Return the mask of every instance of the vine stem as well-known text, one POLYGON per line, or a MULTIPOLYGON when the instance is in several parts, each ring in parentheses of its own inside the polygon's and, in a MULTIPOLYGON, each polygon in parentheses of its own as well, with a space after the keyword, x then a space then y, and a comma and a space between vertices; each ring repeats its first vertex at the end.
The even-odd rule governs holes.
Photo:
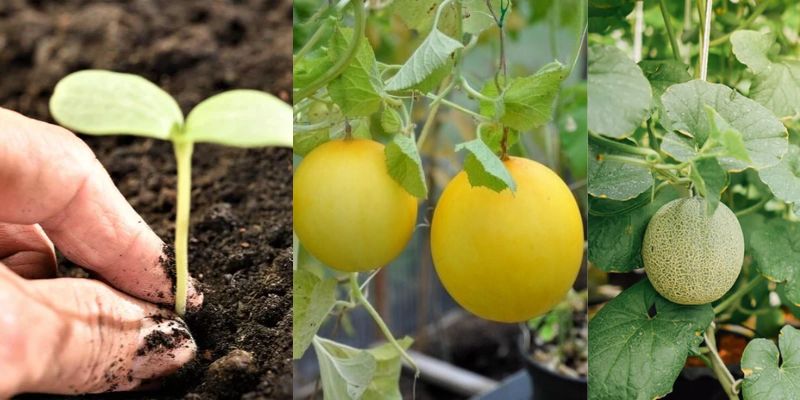
MULTIPOLYGON (((508 84, 508 76, 506 55, 505 48, 505 38, 504 19, 509 6, 510 6, 510 0, 507 6, 504 7, 504 1, 500 0, 500 17, 495 12, 491 0, 486 0, 486 5, 499 29, 499 36, 500 48, 498 73, 495 76, 495 83, 498 92, 502 97, 504 93, 504 89, 500 84, 498 78, 499 73, 502 72, 503 78, 503 86, 508 84)), ((508 159, 507 149, 508 135, 508 130, 505 126, 503 129, 503 135, 501 139, 501 150, 500 159, 504 160, 508 159)))
POLYGON ((746 284, 738 289, 731 295, 725 299, 725 300, 714 307, 714 313, 717 314, 721 313, 741 299, 742 297, 748 293, 760 283, 763 278, 760 274, 755 277, 746 284))
POLYGON ((315 93, 315 92, 340 75, 347 67, 355 56, 364 36, 366 25, 366 17, 365 12, 360 0, 352 0, 350 4, 353 6, 355 22, 353 36, 347 49, 344 56, 338 59, 336 63, 324 74, 307 86, 297 92, 294 96, 294 100, 296 103, 315 93))
POLYGON ((728 396, 730 400, 738 400, 739 398, 735 386, 736 381, 733 377, 721 358, 716 347, 715 336, 715 327, 713 321, 706 330, 704 334, 704 338, 711 357, 710 359, 711 363, 710 367, 719 381, 725 392, 728 396))
POLYGON ((680 53, 678 44, 677 40, 672 23, 670 15, 667 8, 665 0, 659 0, 660 9, 665 25, 668 37, 669 37, 674 59, 680 61, 680 53))
POLYGON ((176 267, 175 308, 177 314, 181 316, 185 315, 187 299, 189 269, 188 264, 188 240, 190 217, 191 195, 191 171, 193 147, 193 142, 187 140, 177 139, 173 143, 177 166, 177 181, 175 235, 175 263, 176 267))
POLYGON ((326 36, 328 25, 327 23, 323 23, 316 31, 305 45, 299 50, 297 54, 293 56, 293 63, 295 64, 305 56, 322 38, 326 36))
POLYGON ((701 17, 703 17, 702 42, 702 47, 700 57, 700 79, 704 81, 707 80, 710 37, 712 10, 712 6, 713 0, 705 0, 705 9, 701 17))
POLYGON ((350 280, 351 292, 356 302, 364 306, 364 307, 377 325, 385 337, 399 353, 404 360, 415 370, 415 377, 419 377, 420 371, 415 362, 397 341, 377 311, 371 305, 364 295, 358 282, 358 273, 352 273, 350 276, 350 280))

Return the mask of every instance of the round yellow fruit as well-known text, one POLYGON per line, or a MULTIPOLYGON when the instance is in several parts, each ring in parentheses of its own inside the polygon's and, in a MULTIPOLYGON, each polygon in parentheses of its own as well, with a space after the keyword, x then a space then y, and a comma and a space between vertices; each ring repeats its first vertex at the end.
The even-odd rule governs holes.
POLYGON ((543 165, 527 159, 512 157, 503 162, 516 183, 517 189, 514 193, 507 189, 499 193, 484 187, 472 187, 465 172, 461 172, 447 185, 436 207, 431 228, 431 247, 435 268, 446 290, 462 307, 485 319, 502 322, 518 322, 527 320, 547 312, 561 300, 575 281, 583 257, 584 239, 581 215, 575 199, 567 186, 558 175, 543 165))
POLYGON ((370 140, 348 139, 327 142, 312 150, 303 160, 295 172, 293 184, 294 218, 294 230, 303 246, 313 255, 325 264, 337 270, 348 272, 365 271, 382 267, 399 255, 411 237, 415 226, 417 214, 417 200, 392 179, 387 171, 383 145, 370 140))
POLYGON ((669 300, 678 304, 693 305, 710 303, 722 297, 734 284, 741 270, 744 256, 744 242, 741 227, 734 213, 724 204, 720 203, 712 216, 707 215, 705 201, 699 197, 676 199, 661 207, 651 218, 644 236, 642 252, 644 267, 650 281, 657 292, 669 300))

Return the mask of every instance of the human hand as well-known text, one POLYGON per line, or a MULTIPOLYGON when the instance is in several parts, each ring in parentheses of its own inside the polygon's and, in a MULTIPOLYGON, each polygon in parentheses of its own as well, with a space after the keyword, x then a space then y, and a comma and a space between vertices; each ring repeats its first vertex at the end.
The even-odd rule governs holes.
MULTIPOLYGON (((0 399, 24 392, 71 394, 133 389, 147 381, 173 372, 195 355, 196 347, 184 323, 171 312, 152 303, 170 305, 174 303, 173 281, 167 271, 164 244, 124 199, 88 146, 67 130, 0 108, 0 372, 0 399), (54 245, 70 260, 94 272, 108 284, 86 279, 41 279, 55 277, 54 245)), ((198 308, 202 303, 202 294, 189 285, 189 308, 198 308)))

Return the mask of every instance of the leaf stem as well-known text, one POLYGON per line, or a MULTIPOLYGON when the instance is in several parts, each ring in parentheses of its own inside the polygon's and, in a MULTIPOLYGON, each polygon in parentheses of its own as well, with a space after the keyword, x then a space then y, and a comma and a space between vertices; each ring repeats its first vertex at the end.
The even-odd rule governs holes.
POLYGON ((188 240, 190 217, 191 195, 191 170, 193 147, 193 142, 181 139, 173 140, 173 145, 177 166, 177 181, 175 235, 175 262, 176 272, 175 305, 176 313, 181 316, 185 315, 187 300, 189 270, 188 265, 188 240))
MULTIPOLYGON (((441 103, 458 111, 462 112, 471 116, 475 118, 480 121, 484 121, 487 122, 491 120, 484 116, 466 108, 456 103, 443 98, 440 101, 441 103)), ((436 100, 437 96, 430 94, 426 94, 425 97, 436 100)))
POLYGON ((715 330, 713 321, 706 330, 704 334, 704 338, 710 354, 711 356, 711 368, 730 400, 738 400, 739 398, 735 390, 735 380, 720 356, 716 347, 715 338, 714 340, 715 330))
POLYGON ((658 160, 662 159, 661 158, 660 154, 653 149, 642 147, 642 148, 612 140, 590 131, 589 134, 590 138, 601 143, 606 146, 626 153, 639 155, 658 160))
POLYGON ((678 44, 677 40, 672 23, 671 17, 668 11, 665 0, 659 0, 660 9, 665 25, 668 37, 669 37, 674 59, 680 61, 680 53, 678 44))
POLYGON ((495 102, 501 98, 499 96, 495 98, 489 97, 472 88, 465 77, 461 76, 459 82, 462 88, 466 91, 468 95, 477 99, 489 102, 495 102))
POLYGON ((294 96, 294 101, 298 102, 311 95, 341 74, 347 67, 355 56, 364 36, 366 24, 366 17, 365 12, 360 0, 353 0, 350 4, 353 6, 355 22, 353 36, 347 49, 344 56, 338 59, 336 63, 324 74, 304 88, 299 90, 294 96))
POLYGON ((419 377, 420 371, 415 362, 397 341, 379 314, 371 305, 364 295, 358 283, 358 273, 352 273, 350 276, 350 280, 351 292, 357 302, 363 305, 369 314, 373 319, 385 337, 406 361, 415 371, 415 377, 419 377))
POLYGON ((748 215, 761 209, 773 196, 766 196, 757 203, 751 206, 734 213, 737 218, 748 215))
POLYGON ((720 303, 714 307, 714 311, 715 315, 718 315, 737 302, 745 295, 747 294, 760 283, 763 278, 763 276, 759 274, 754 278, 744 285, 738 288, 735 292, 720 303))

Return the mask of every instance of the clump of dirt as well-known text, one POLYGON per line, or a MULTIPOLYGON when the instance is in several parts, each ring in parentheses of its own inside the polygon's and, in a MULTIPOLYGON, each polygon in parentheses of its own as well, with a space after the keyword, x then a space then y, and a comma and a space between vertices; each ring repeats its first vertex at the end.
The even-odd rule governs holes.
MULTIPOLYGON (((31 117, 53 122, 46 108, 55 83, 70 72, 91 67, 139 74, 158 84, 177 99, 185 114, 202 99, 232 88, 253 88, 270 92, 290 102, 291 84, 291 1, 229 0, 204 0, 188 2, 161 0, 110 1, 70 0, 51 2, 37 0, 4 0, 0 2, 0 105, 31 117)), ((90 396, 105 399, 270 399, 291 397, 292 259, 292 158, 290 149, 234 149, 198 143, 194 154, 191 228, 189 248, 191 273, 200 283, 205 296, 203 309, 185 319, 198 345, 198 358, 170 379, 158 391, 90 396)), ((123 194, 151 227, 168 243, 173 242, 176 172, 170 143, 133 137, 82 137, 95 152, 123 194)), ((68 262, 62 262, 61 272, 75 277, 88 275, 68 262)))

